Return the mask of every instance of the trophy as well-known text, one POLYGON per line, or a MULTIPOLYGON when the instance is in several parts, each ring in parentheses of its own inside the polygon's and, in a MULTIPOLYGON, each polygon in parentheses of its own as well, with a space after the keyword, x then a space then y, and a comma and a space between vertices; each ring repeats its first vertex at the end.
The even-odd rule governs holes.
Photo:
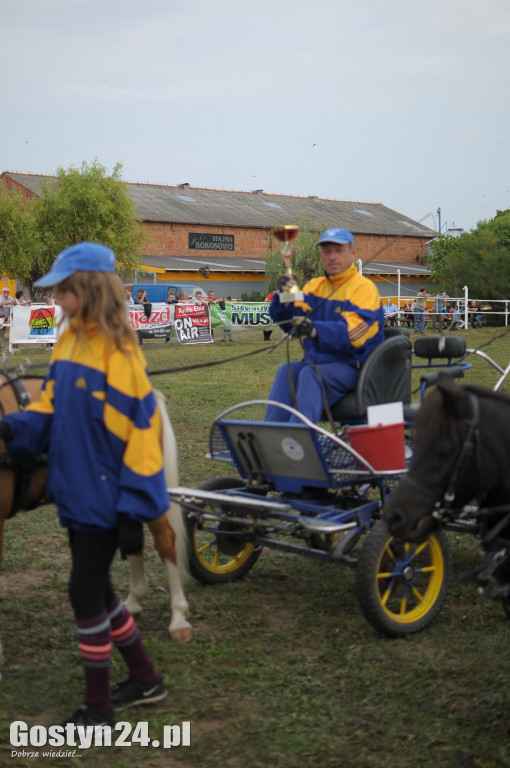
POLYGON ((292 242, 298 235, 299 229, 298 225, 286 225, 273 231, 275 238, 281 243, 280 252, 285 265, 285 274, 295 282, 286 292, 280 292, 280 301, 283 303, 291 303, 297 301, 303 301, 304 296, 303 292, 299 290, 292 268, 293 247, 292 242))

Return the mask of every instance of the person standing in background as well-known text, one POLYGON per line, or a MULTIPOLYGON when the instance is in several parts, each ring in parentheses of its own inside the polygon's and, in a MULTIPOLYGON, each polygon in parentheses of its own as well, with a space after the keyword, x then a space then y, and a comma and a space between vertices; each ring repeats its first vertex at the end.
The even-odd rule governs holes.
POLYGON ((415 299, 413 308, 414 316, 414 333, 423 334, 425 326, 425 319, 426 303, 428 295, 425 288, 421 288, 415 299))

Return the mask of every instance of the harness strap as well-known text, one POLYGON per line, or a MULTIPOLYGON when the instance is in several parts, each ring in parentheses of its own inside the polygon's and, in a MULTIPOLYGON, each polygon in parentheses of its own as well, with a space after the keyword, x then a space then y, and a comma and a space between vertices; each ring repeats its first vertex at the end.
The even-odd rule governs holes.
MULTIPOLYGON (((472 408, 472 414, 470 419, 466 419, 469 428, 460 453, 452 473, 448 487, 444 494, 445 508, 450 509, 455 499, 456 494, 455 489, 461 469, 464 463, 479 444, 479 419, 480 411, 478 398, 473 393, 469 393, 469 396, 472 408)), ((476 457, 476 468, 479 475, 479 454, 477 450, 476 457)))

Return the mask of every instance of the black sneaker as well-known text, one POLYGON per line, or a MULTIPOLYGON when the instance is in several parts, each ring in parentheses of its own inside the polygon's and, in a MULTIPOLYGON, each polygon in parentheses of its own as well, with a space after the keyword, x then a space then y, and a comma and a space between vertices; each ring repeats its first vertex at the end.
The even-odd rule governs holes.
POLYGON ((83 704, 69 717, 60 723, 59 725, 65 728, 68 724, 72 724, 75 726, 114 726, 115 722, 113 718, 113 710, 109 715, 105 717, 95 713, 83 704))
POLYGON ((145 685, 138 683, 131 678, 121 683, 112 691, 111 698, 112 704, 115 709, 119 709, 130 706, 156 703, 163 700, 167 696, 168 692, 164 684, 163 678, 160 676, 153 684, 145 685))

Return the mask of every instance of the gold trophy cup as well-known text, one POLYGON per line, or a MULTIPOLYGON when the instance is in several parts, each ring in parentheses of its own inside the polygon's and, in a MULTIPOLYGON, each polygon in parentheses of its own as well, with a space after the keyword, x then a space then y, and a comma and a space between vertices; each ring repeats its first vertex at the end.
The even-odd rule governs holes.
POLYGON ((292 242, 298 235, 299 229, 298 225, 286 225, 273 231, 275 238, 281 243, 280 252, 285 265, 285 274, 294 281, 293 285, 289 287, 288 291, 279 294, 281 303, 291 303, 297 301, 303 301, 304 296, 302 291, 299 290, 292 268, 292 258, 294 250, 292 242))

